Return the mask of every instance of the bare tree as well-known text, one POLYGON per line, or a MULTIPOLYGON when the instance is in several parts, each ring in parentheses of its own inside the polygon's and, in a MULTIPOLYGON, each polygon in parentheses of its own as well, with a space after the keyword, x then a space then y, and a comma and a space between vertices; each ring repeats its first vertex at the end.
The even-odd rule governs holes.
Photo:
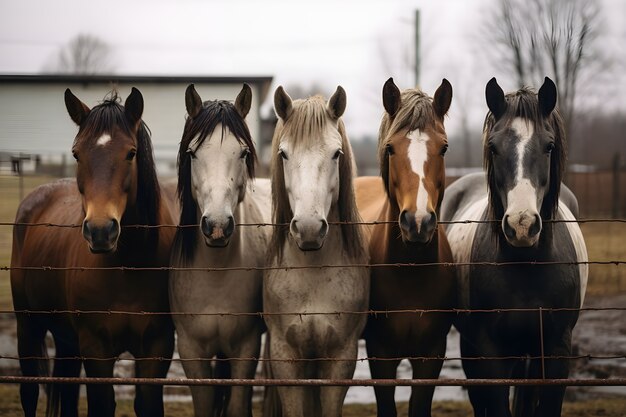
POLYGON ((540 85, 545 75, 550 76, 556 83, 559 95, 559 107, 563 115, 568 131, 571 126, 578 84, 581 79, 581 73, 592 69, 601 70, 596 46, 601 23, 599 0, 499 0, 496 9, 488 15, 484 27, 486 39, 494 46, 492 59, 501 64, 503 69, 514 74, 518 85, 540 85))
POLYGON ((70 40, 66 46, 62 47, 55 59, 50 68, 54 72, 89 75, 100 73, 109 73, 113 71, 112 60, 112 51, 110 46, 105 42, 93 35, 87 34, 79 34, 70 40))

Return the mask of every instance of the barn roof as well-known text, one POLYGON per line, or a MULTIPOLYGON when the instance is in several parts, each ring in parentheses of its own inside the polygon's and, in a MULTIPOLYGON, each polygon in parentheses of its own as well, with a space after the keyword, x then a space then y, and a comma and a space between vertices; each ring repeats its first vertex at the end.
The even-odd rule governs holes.
POLYGON ((193 83, 202 84, 237 84, 245 82, 249 84, 257 84, 261 93, 260 102, 264 101, 269 90, 273 77, 271 76, 207 76, 185 75, 170 76, 150 75, 86 75, 64 74, 0 74, 0 84, 12 83, 37 84, 54 84, 58 83, 62 84, 75 83, 88 85, 89 84, 104 84, 131 83, 139 85, 148 83, 155 84, 193 83))

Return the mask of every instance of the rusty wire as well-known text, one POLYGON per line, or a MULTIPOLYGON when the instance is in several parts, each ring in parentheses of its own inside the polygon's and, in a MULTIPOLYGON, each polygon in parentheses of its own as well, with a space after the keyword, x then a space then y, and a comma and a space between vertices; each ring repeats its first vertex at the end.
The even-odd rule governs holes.
POLYGON ((387 316, 393 314, 439 314, 443 313, 454 314, 477 314, 492 313, 497 314, 511 312, 526 312, 531 313, 542 312, 577 312, 600 311, 626 311, 626 307, 535 307, 537 308, 529 307, 525 308, 466 309, 462 308, 434 309, 414 309, 358 310, 308 311, 288 312, 226 312, 178 311, 174 312, 160 311, 135 311, 113 310, 84 310, 80 309, 52 310, 32 310, 28 309, 10 310, 0 310, 0 314, 33 315, 63 315, 67 314, 82 315, 114 315, 147 316, 217 316, 221 317, 228 316, 238 317, 243 316, 262 317, 273 316, 297 316, 301 317, 323 315, 331 316, 352 315, 387 316))
POLYGON ((89 377, 41 377, 19 376, 0 376, 0 383, 77 384, 136 385, 189 386, 503 386, 536 386, 540 385, 563 386, 626 386, 626 378, 591 379, 587 378, 571 379, 269 379, 265 378, 251 379, 199 379, 177 378, 140 378, 118 377, 109 378, 89 377))
POLYGON ((468 266, 488 266, 493 267, 529 265, 534 266, 573 265, 619 265, 626 264, 626 260, 593 261, 520 261, 498 262, 481 261, 475 262, 438 262, 416 263, 366 263, 344 264, 298 265, 247 266, 229 267, 174 267, 170 266, 152 267, 140 267, 120 266, 98 267, 74 266, 67 267, 47 266, 1 266, 0 271, 19 270, 68 271, 151 271, 186 271, 207 272, 230 271, 252 271, 285 270, 320 269, 343 268, 374 268, 427 267, 440 266, 445 267, 468 266))
POLYGON ((462 360, 477 361, 546 360, 626 360, 626 352, 622 354, 604 355, 583 354, 573 355, 541 355, 531 356, 527 355, 487 356, 456 357, 438 356, 412 356, 390 357, 368 357, 346 358, 321 357, 311 358, 276 358, 254 357, 213 357, 169 358, 160 356, 148 357, 123 357, 119 356, 101 357, 79 356, 67 356, 51 358, 44 356, 28 356, 0 355, 0 359, 7 360, 36 360, 89 361, 103 362, 114 361, 128 361, 132 362, 155 361, 190 362, 244 362, 248 361, 271 362, 286 362, 290 363, 307 362, 333 362, 398 361, 406 360, 413 361, 457 361, 462 360))

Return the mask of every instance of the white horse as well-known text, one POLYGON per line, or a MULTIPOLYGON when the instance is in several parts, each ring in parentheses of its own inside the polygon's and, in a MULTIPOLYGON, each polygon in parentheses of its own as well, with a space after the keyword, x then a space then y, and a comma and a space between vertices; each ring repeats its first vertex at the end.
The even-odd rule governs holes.
MULTIPOLYGON (((336 221, 358 222, 352 182, 352 153, 341 118, 346 106, 346 93, 340 86, 327 103, 320 96, 293 101, 280 86, 275 93, 275 109, 279 118, 272 142, 272 210, 274 223, 290 225, 274 229, 268 258, 271 265, 284 267, 338 264, 346 267, 318 269, 270 269, 265 273, 263 290, 264 312, 269 333, 270 372, 274 378, 320 378, 343 379, 352 378, 357 358, 357 343, 368 316, 356 314, 311 315, 275 314, 302 312, 367 311, 369 298, 369 274, 367 268, 347 266, 367 263, 367 256, 359 225, 328 225, 336 221), (306 361, 314 358, 333 358, 339 361, 306 361)), ((341 416, 347 387, 277 387, 283 416, 341 416)))
MULTIPOLYGON (((181 206, 180 225, 200 224, 200 227, 181 228, 178 232, 172 254, 172 267, 256 267, 264 265, 268 236, 265 228, 243 227, 235 231, 235 222, 246 223, 268 222, 270 217, 270 189, 268 180, 256 180, 253 185, 248 182, 254 177, 255 151, 249 131, 244 119, 250 109, 252 92, 245 83, 234 104, 227 101, 209 101, 203 103, 192 84, 186 90, 186 104, 188 116, 179 150, 178 194, 181 206)), ((262 311, 262 271, 232 271, 172 271, 170 278, 170 300, 172 312, 192 312, 206 315, 173 315, 178 337, 178 349, 187 378, 210 378, 214 377, 255 378, 256 360, 223 361, 229 358, 258 358, 264 325, 262 318, 254 314, 262 311), (253 313, 248 315, 210 315, 218 312, 239 313, 253 313), (218 359, 214 370, 209 358, 218 359), (187 361, 194 358, 203 358, 203 361, 187 361)), ((231 387, 229 395, 222 390, 211 387, 196 386, 191 389, 196 416, 251 416, 251 387, 231 387)))

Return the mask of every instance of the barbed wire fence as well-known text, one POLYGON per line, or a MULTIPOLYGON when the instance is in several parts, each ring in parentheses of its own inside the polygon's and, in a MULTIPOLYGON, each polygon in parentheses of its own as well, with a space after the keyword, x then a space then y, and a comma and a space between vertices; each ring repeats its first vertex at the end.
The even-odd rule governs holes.
MULTIPOLYGON (((64 310, 23 310, 10 309, 0 310, 0 314, 39 316, 64 315, 122 315, 137 316, 164 315, 217 316, 221 317, 256 316, 263 318, 274 315, 289 315, 303 317, 318 315, 365 315, 375 317, 397 314, 501 314, 510 312, 536 314, 540 327, 542 346, 541 355, 453 357, 441 356, 393 357, 358 357, 354 359, 330 358, 269 358, 263 357, 205 358, 123 357, 96 357, 78 356, 55 358, 55 360, 132 362, 149 361, 196 362, 200 361, 317 362, 350 361, 362 362, 371 361, 399 361, 405 359, 416 361, 448 361, 469 360, 473 361, 514 360, 520 361, 540 360, 542 364, 546 360, 626 360, 626 352, 609 355, 599 355, 592 352, 556 356, 543 354, 543 316, 547 313, 605 311, 626 312, 626 307, 603 307, 553 308, 442 309, 423 309, 340 311, 247 312, 159 311, 87 310, 70 309, 64 310)), ((460 379, 456 378, 424 379, 397 378, 393 379, 269 379, 265 378, 241 379, 138 378, 128 377, 101 378, 85 377, 37 377, 0 375, 0 383, 32 383, 146 385, 191 386, 200 385, 223 386, 451 386, 479 386, 500 385, 513 386, 536 385, 592 386, 626 386, 626 377, 552 379, 543 377, 538 379, 460 379)), ((252 267, 142 267, 120 266, 103 267, 18 266, 1 265, 0 270, 57 271, 79 271, 110 270, 133 271, 227 271, 323 269, 328 268, 402 268, 476 266, 497 267, 519 265, 541 266, 552 265, 610 265, 618 267, 626 263, 626 259, 611 260, 561 261, 471 262, 392 263, 329 264, 321 265, 287 265, 252 267)), ((81 228, 83 224, 27 223, 0 222, 0 226, 17 227, 81 228)), ((548 220, 543 223, 626 223, 626 219, 589 218, 577 220, 548 220)), ((395 220, 369 222, 329 222, 330 225, 372 226, 382 224, 396 224, 395 220)), ((199 225, 140 225, 123 225, 122 228, 195 228, 199 225)), ((457 221, 437 222, 442 225, 459 224, 486 224, 501 223, 497 220, 461 220, 457 221)), ((0 360, 51 360, 47 357, 30 356, 0 355, 0 360)), ((242 227, 285 227, 289 224, 265 223, 244 223, 236 225, 242 227)))

